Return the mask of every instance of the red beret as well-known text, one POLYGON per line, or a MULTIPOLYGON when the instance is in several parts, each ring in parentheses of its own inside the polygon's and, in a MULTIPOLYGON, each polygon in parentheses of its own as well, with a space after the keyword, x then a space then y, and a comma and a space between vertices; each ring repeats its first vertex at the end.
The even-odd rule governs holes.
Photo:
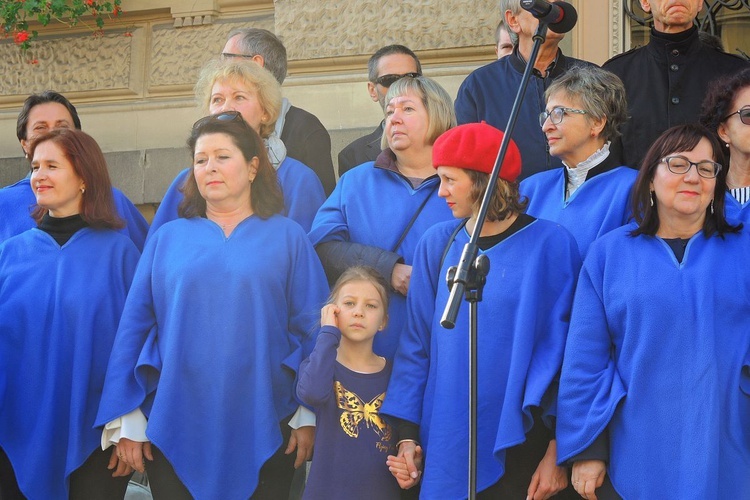
MULTIPOLYGON (((433 146, 432 155, 432 161, 435 168, 442 166, 474 170, 490 174, 493 168, 504 136, 503 132, 483 122, 460 125, 448 130, 438 137, 433 146)), ((521 171, 521 157, 520 152, 515 142, 511 139, 508 146, 506 155, 498 177, 510 182, 515 181, 521 171)))

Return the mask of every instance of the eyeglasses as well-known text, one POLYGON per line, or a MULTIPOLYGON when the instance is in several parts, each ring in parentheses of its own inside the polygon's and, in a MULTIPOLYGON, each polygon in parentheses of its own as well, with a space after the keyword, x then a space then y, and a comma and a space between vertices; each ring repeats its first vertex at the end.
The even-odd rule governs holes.
POLYGON ((221 113, 204 117, 196 121, 193 125, 194 130, 208 123, 213 121, 228 122, 232 122, 236 121, 244 124, 249 127, 249 126, 245 121, 240 113, 236 111, 227 111, 221 113))
POLYGON ((732 113, 724 117, 722 121, 724 121, 736 114, 738 114, 742 123, 746 125, 750 125, 750 108, 743 108, 732 113))
POLYGON ((559 106, 553 108, 549 111, 545 110, 539 114, 539 120, 540 126, 544 126, 545 121, 549 118, 551 123, 554 125, 561 123, 566 113, 587 114, 587 111, 583 110, 559 106))
POLYGON ((242 54, 228 53, 225 52, 221 53, 221 58, 224 59, 240 58, 251 59, 256 56, 254 55, 256 54, 245 55, 247 54, 242 54))
POLYGON ((718 163, 706 160, 698 162, 692 162, 683 156, 677 155, 664 157, 662 160, 666 165, 669 171, 679 175, 686 174, 692 166, 695 166, 698 174, 704 178, 715 178, 722 169, 722 165, 718 163))
POLYGON ((396 74, 389 74, 381 76, 375 79, 375 83, 380 85, 384 87, 389 87, 398 80, 402 78, 407 77, 415 78, 421 76, 421 73, 411 72, 400 75, 396 74))

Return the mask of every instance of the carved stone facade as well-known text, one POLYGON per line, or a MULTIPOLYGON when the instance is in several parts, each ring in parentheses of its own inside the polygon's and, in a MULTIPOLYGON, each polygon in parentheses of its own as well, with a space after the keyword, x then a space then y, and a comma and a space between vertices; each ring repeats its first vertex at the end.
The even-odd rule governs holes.
POLYGON ((275 5, 275 29, 287 47, 290 60, 301 60, 331 57, 370 55, 382 46, 394 43, 401 43, 416 51, 470 47, 491 43, 498 20, 497 0, 414 0, 407 2, 400 0, 362 0, 346 2, 332 2, 328 0, 276 0, 275 5))

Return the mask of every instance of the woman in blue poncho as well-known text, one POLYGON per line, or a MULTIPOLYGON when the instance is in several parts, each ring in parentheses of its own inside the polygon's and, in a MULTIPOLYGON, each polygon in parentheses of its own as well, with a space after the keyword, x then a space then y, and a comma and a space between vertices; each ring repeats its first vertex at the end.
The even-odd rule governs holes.
POLYGON ((104 157, 94 139, 79 130, 62 128, 39 135, 25 146, 31 159, 30 185, 38 202, 32 214, 38 226, 6 240, 0 247, 0 441, 0 498, 103 500, 123 498, 131 469, 112 452, 99 450, 99 432, 93 428, 104 381, 105 372, 121 314, 139 256, 137 248, 130 239, 116 231, 124 225, 118 217, 104 157))
MULTIPOLYGON (((55 128, 70 128, 81 129, 81 122, 75 106, 64 96, 50 89, 37 94, 33 94, 26 98, 17 119, 16 133, 22 150, 27 158, 30 144, 34 138, 55 128)), ((0 243, 11 237, 36 226, 36 221, 30 216, 35 204, 35 197, 28 176, 0 190, 0 243)), ((116 213, 124 224, 117 230, 130 238, 140 251, 143 246, 148 230, 148 224, 139 211, 121 191, 112 187, 116 213)))
POLYGON ((559 461, 573 463, 572 484, 585 499, 698 498, 705 500, 747 497, 750 487, 750 328, 750 272, 745 264, 750 256, 750 233, 725 221, 724 208, 727 175, 721 146, 710 131, 698 125, 683 125, 667 130, 655 142, 645 156, 634 191, 633 211, 636 222, 603 236, 590 247, 579 278, 560 383, 557 433, 559 461))
MULTIPOLYGON (((301 442, 311 444, 312 427, 292 430, 287 422, 298 407, 294 394, 295 373, 302 359, 310 353, 316 339, 311 330, 327 292, 324 273, 313 248, 301 226, 279 214, 283 209, 283 198, 260 136, 234 111, 199 119, 194 126, 188 141, 194 164, 186 182, 179 218, 168 223, 149 238, 135 276, 115 342, 97 422, 106 426, 102 437, 104 447, 116 442, 118 454, 138 470, 147 470, 154 499, 212 499, 287 498, 295 465, 294 447, 301 442)), ((296 465, 308 458, 309 449, 299 449, 296 465)))
POLYGON ((562 160, 563 166, 530 176, 520 183, 521 194, 529 198, 527 214, 558 222, 573 234, 584 258, 590 244, 598 237, 627 223, 630 218, 630 198, 637 171, 620 165, 619 160, 610 152, 610 145, 620 134, 620 127, 627 119, 627 106, 624 86, 619 78, 606 70, 593 66, 572 68, 552 83, 545 93, 547 102, 545 111, 540 114, 539 121, 548 142, 550 154, 562 160))
POLYGON ((393 358, 405 319, 406 299, 412 268, 412 261, 417 242, 425 231, 436 223, 450 219, 450 212, 437 194, 439 182, 431 163, 433 143, 441 133, 456 125, 451 97, 435 80, 421 76, 407 77, 398 80, 391 85, 386 96, 385 129, 382 141, 383 151, 374 162, 367 162, 346 172, 316 215, 309 235, 319 254, 330 282, 334 283, 343 271, 354 265, 366 265, 377 269, 391 285, 389 292, 389 324, 375 340, 374 352, 389 359, 393 358))
POLYGON ((728 220, 740 221, 747 224, 750 220, 750 67, 742 71, 718 79, 710 85, 703 104, 701 122, 711 130, 716 131, 720 139, 725 145, 728 162, 726 204, 725 210, 728 220))
MULTIPOLYGON (((520 152, 512 141, 478 242, 481 253, 489 256, 491 267, 478 309, 477 498, 527 498, 538 500, 550 497, 568 485, 567 470, 557 466, 554 421, 558 373, 561 365, 573 292, 580 262, 577 246, 569 232, 560 225, 524 214, 516 180, 521 168, 520 152)), ((444 280, 449 267, 458 263, 464 247, 476 227, 478 212, 504 133, 483 123, 457 126, 436 139, 432 160, 440 179, 440 195, 458 220, 441 223, 426 231, 415 250, 413 279, 407 298, 407 324, 400 341, 382 413, 398 418, 398 455, 407 461, 406 469, 393 457, 388 463, 403 488, 418 480, 412 467, 419 464, 419 444, 425 455, 420 498, 465 499, 468 483, 469 431, 469 309, 464 303, 452 331, 441 326, 440 319, 450 292, 444 280)))

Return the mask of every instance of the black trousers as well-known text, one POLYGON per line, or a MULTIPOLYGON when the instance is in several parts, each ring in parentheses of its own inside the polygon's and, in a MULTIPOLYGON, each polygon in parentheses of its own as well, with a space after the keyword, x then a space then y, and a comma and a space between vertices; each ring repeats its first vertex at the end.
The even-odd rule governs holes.
MULTIPOLYGON (((296 452, 286 455, 284 453, 291 434, 291 429, 288 424, 289 417, 280 424, 283 440, 282 444, 272 457, 265 462, 260 471, 258 486, 250 498, 254 500, 284 500, 288 498, 294 474, 294 464, 296 452)), ((154 461, 146 461, 146 465, 149 483, 154 500, 192 500, 192 496, 176 474, 172 466, 160 450, 152 445, 154 461)))
MULTIPOLYGON (((486 489, 477 493, 477 500, 516 499, 525 499, 533 475, 546 452, 551 434, 542 421, 538 409, 531 410, 534 415, 534 425, 527 435, 525 442, 506 450, 505 467, 505 473, 498 482, 486 489)), ((551 498, 558 500, 573 500, 581 498, 573 488, 571 484, 566 488, 551 498)), ((570 479, 570 471, 568 471, 568 479, 570 479)))
MULTIPOLYGON (((75 470, 70 477, 69 500, 120 500, 124 498, 129 480, 129 476, 115 478, 111 477, 112 471, 107 468, 112 449, 104 450, 96 449, 87 459, 82 466, 75 470)), ((22 500, 26 498, 19 489, 13 467, 4 451, 0 448, 0 500, 22 500)))

